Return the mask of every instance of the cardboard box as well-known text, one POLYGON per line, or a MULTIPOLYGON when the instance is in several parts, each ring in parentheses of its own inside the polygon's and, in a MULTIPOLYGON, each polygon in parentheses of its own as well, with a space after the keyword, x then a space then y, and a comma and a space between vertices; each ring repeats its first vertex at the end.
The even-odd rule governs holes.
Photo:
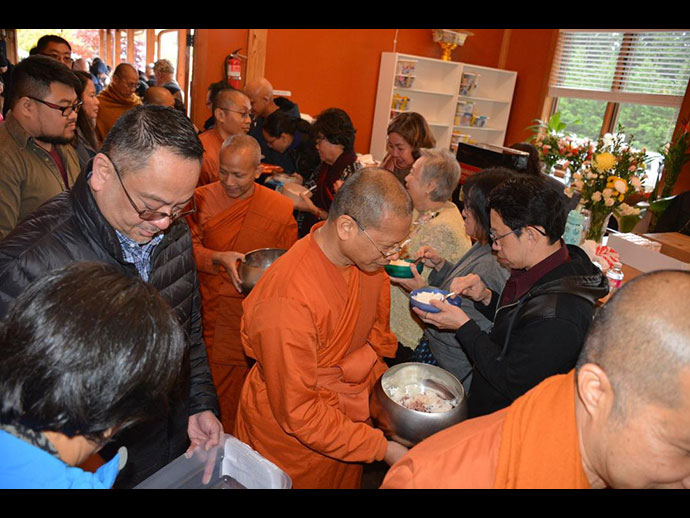
POLYGON ((661 253, 686 263, 690 263, 690 236, 675 232, 671 232, 667 233, 656 233, 644 234, 645 238, 661 243, 661 253))
POLYGON ((607 245, 617 251, 621 262, 644 273, 652 271, 668 269, 685 270, 690 270, 690 261, 686 262, 677 259, 665 254, 662 244, 661 252, 657 252, 624 239, 615 234, 610 234, 608 237, 607 245))

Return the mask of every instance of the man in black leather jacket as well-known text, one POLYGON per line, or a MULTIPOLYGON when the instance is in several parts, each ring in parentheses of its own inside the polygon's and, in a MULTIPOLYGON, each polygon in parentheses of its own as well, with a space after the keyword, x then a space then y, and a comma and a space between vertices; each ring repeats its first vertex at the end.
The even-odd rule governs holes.
MULTIPOLYGON (((128 449, 128 461, 118 478, 116 487, 132 487, 190 448, 213 445, 221 441, 223 429, 218 420, 218 402, 209 369, 202 335, 198 283, 189 230, 183 214, 188 213, 200 170, 203 150, 190 121, 178 110, 157 106, 146 106, 130 110, 118 120, 106 139, 101 150, 84 169, 70 192, 61 193, 34 212, 0 243, 0 318, 4 318, 10 303, 34 280, 49 271, 76 261, 99 261, 113 265, 127 275, 138 276, 155 286, 171 306, 188 337, 188 350, 185 356, 187 378, 176 394, 171 395, 167 415, 162 419, 129 429, 101 451, 104 457, 124 444, 128 449)), ((135 364, 121 367, 133 369, 135 364)))
POLYGON ((582 249, 564 243, 561 239, 566 219, 562 196, 547 187, 543 179, 525 176, 512 179, 496 187, 490 194, 488 205, 491 221, 491 240, 499 262, 511 269, 511 274, 501 294, 489 290, 477 275, 458 277, 451 285, 451 291, 475 300, 475 307, 494 323, 487 334, 460 309, 449 304, 433 303, 442 309, 440 313, 428 314, 415 310, 424 321, 443 329, 455 329, 457 340, 473 364, 473 376, 468 396, 469 417, 474 417, 491 413, 506 406, 547 377, 569 371, 574 367, 593 316, 596 301, 608 293, 608 282, 582 249))

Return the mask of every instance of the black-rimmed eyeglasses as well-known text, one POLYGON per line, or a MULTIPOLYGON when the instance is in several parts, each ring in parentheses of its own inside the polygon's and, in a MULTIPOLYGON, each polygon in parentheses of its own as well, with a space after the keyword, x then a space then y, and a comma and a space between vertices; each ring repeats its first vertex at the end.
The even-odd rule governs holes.
POLYGON ((140 210, 135 203, 125 187, 119 172, 113 161, 104 153, 100 153, 107 157, 111 164, 126 196, 133 208, 137 213, 140 219, 147 221, 157 221, 165 218, 169 218, 171 223, 183 217, 196 212, 197 208, 196 203, 194 198, 192 198, 192 209, 175 213, 169 213, 147 209, 143 210, 140 210))
POLYGON ((63 117, 67 117, 73 113, 73 112, 78 113, 82 106, 82 101, 78 101, 72 105, 67 106, 65 107, 57 105, 53 103, 36 98, 31 96, 27 96, 28 98, 41 103, 53 109, 60 111, 63 117))
MULTIPOLYGON (((526 227, 520 227, 498 237, 493 229, 489 230, 489 237, 494 244, 499 240, 504 238, 521 230, 526 227)), ((542 235, 544 236, 548 235, 545 232, 534 226, 529 225, 542 235)))
POLYGON ((345 214, 349 217, 355 222, 358 227, 366 236, 374 246, 381 254, 384 259, 386 259, 401 252, 404 247, 411 241, 409 238, 405 240, 398 244, 392 246, 385 251, 380 249, 378 245, 374 241, 363 226, 352 216, 348 214, 345 214))

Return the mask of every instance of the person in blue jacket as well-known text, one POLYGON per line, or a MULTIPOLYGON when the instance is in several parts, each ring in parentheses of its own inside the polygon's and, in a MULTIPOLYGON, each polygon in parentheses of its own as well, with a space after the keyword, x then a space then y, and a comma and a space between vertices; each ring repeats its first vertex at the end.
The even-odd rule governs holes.
POLYGON ((122 449, 93 474, 78 467, 120 432, 134 424, 158 415, 179 381, 186 339, 168 304, 153 287, 136 277, 126 276, 110 265, 94 262, 77 262, 48 274, 31 284, 15 301, 0 328, 0 488, 84 489, 89 488, 110 488, 126 461, 126 448, 122 449))

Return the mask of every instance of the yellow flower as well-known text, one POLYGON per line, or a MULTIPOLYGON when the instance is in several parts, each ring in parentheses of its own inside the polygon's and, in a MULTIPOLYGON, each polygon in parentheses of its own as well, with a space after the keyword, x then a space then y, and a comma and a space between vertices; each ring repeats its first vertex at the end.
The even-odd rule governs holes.
POLYGON ((613 154, 606 152, 599 154, 595 156, 594 160, 596 167, 599 171, 607 171, 611 169, 615 166, 617 161, 616 157, 613 154))

